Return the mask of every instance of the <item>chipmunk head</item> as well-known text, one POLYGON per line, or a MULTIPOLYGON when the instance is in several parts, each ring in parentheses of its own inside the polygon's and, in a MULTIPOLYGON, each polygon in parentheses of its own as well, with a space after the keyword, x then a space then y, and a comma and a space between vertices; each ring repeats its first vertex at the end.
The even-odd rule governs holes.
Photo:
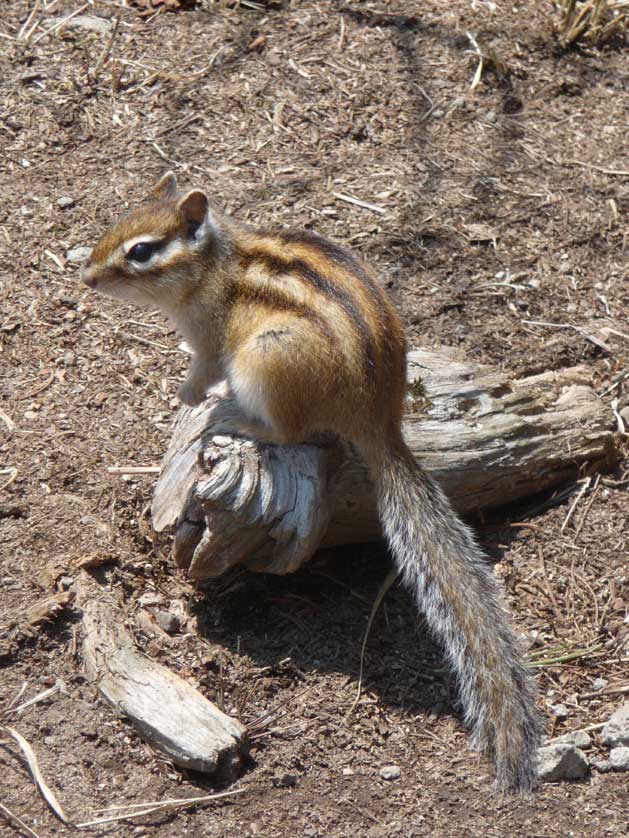
POLYGON ((168 308, 184 300, 197 284, 204 265, 214 249, 218 255, 221 248, 221 236, 206 195, 202 190, 194 189, 183 195, 178 195, 176 176, 170 171, 161 178, 152 191, 148 202, 112 226, 100 239, 82 271, 83 282, 91 288, 105 294, 141 304, 161 304, 168 308))

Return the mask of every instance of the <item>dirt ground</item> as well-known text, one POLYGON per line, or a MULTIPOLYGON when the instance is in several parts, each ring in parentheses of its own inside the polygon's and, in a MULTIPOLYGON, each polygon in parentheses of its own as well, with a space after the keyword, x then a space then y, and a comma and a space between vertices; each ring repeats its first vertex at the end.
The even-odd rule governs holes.
MULTIPOLYGON (((162 317, 95 296, 83 288, 69 250, 93 244, 105 225, 144 196, 160 174, 172 167, 184 184, 206 186, 219 204, 243 220, 307 226, 353 247, 376 266, 405 319, 411 345, 457 347, 463 355, 521 374, 585 363, 611 417, 627 403, 624 373, 629 370, 627 257, 629 62, 619 38, 604 47, 560 48, 553 26, 559 15, 551 3, 466 0, 248 3, 212 11, 184 3, 157 14, 128 2, 61 0, 22 30, 34 0, 2 0, 0 24, 0 708, 8 706, 26 681, 25 699, 63 679, 67 689, 11 722, 36 750, 45 777, 74 821, 112 804, 189 796, 213 789, 201 777, 182 775, 149 747, 99 699, 81 672, 80 613, 70 604, 39 626, 27 610, 55 591, 72 590, 74 560, 95 555, 105 559, 108 583, 123 599, 138 644, 256 731, 250 760, 235 786, 245 793, 195 810, 95 828, 106 836, 282 836, 387 838, 391 836, 621 836, 627 829, 627 775, 594 773, 585 781, 544 785, 531 800, 494 798, 489 762, 468 750, 468 738, 452 711, 453 690, 402 589, 389 592, 368 642, 364 696, 352 716, 362 636, 371 606, 389 565, 379 546, 331 552, 288 579, 241 573, 197 589, 178 576, 169 558, 169 538, 152 534, 148 512, 154 475, 122 479, 106 471, 115 464, 159 465, 177 407, 175 392, 188 361, 162 317), (138 609, 182 603, 199 630, 152 638, 137 625, 138 609), (73 11, 119 22, 115 31, 90 31, 82 18, 44 34, 73 11), (468 32, 486 57, 480 81, 471 89, 479 59, 468 32), (401 777, 387 783, 378 772, 393 763, 401 777), (336 195, 352 196, 378 209, 354 205, 336 195)), ((564 524, 582 483, 559 505, 537 498, 529 509, 507 510, 480 534, 506 583, 518 627, 549 658, 576 652, 574 659, 537 668, 540 698, 552 735, 601 724, 628 697, 627 463, 589 486, 564 524), (556 704, 566 705, 567 718, 552 716, 556 704)), ((22 762, 6 746, 0 749, 0 801, 42 838, 67 832, 41 801, 22 762)), ((0 817, 0 835, 27 834, 0 817)), ((594 750, 606 754, 593 727, 594 750)))

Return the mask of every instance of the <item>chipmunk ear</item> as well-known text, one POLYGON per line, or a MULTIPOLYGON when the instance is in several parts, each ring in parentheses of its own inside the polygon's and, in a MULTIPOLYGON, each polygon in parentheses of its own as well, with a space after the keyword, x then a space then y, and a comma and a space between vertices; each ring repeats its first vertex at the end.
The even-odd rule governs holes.
POLYGON ((182 214, 187 226, 188 237, 196 242, 198 246, 203 246, 217 231, 216 223, 209 207, 209 199, 203 190, 194 189, 187 193, 178 203, 178 208, 182 214))
POLYGON ((177 190, 177 180, 175 174, 171 171, 170 171, 163 175, 154 187, 151 194, 156 199, 165 199, 174 197, 177 190))

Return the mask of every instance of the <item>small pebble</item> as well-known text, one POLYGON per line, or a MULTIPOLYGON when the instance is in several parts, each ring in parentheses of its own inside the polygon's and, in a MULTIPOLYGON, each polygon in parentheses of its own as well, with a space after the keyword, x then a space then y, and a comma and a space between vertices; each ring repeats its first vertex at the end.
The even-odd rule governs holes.
POLYGON ((565 705, 561 704, 551 705, 551 710, 555 716, 559 719, 565 719, 569 717, 569 710, 565 705))
POLYGON ((173 634, 179 631, 180 623, 177 616, 168 611, 160 610, 155 613, 155 619, 158 626, 164 631, 169 634, 173 634))
POLYGON ((76 354, 70 350, 67 350, 64 354, 63 358, 63 362, 65 366, 71 367, 76 366, 77 360, 76 354))
POLYGON ((275 787, 280 788, 291 788, 297 786, 298 779, 296 775, 288 773, 283 773, 285 774, 278 775, 272 778, 272 783, 275 787))
POLYGON ((496 121, 497 115, 496 117, 496 112, 492 110, 489 111, 485 113, 485 120, 488 122, 492 123, 496 121))
POLYGON ((77 264, 83 263, 88 259, 92 252, 92 248, 85 246, 81 246, 67 251, 66 255, 67 261, 77 264))
POLYGON ((629 771, 629 747, 624 746, 614 748, 610 751, 609 758, 609 763, 612 770, 619 771, 629 771))
POLYGON ((590 748, 592 744, 591 737, 584 731, 577 730, 565 734, 559 737, 555 740, 555 744, 570 744, 581 750, 586 750, 590 748))
POLYGON ((627 702, 614 713, 603 730, 602 737, 604 743, 612 747, 629 746, 629 702, 627 702))
POLYGON ((588 773, 588 762, 582 751, 569 744, 555 743, 538 749, 538 765, 537 772, 540 780, 550 782, 567 779, 583 779, 588 773))
POLYGON ((75 202, 73 198, 66 196, 62 196, 56 202, 58 207, 62 209, 68 209, 74 206, 75 202))
POLYGON ((592 767, 601 773, 606 773, 612 770, 612 766, 608 760, 601 760, 593 763, 592 767))
MULTIPOLYGON (((604 678, 596 678, 592 684, 592 690, 597 691, 603 690, 607 686, 609 682, 604 678)), ((629 419, 629 414, 627 418, 629 419)), ((622 417, 622 411, 621 414, 622 417)))
POLYGON ((140 596, 138 601, 139 605, 146 607, 147 606, 157 605, 163 602, 164 598, 161 594, 157 592, 150 592, 146 592, 140 596))
POLYGON ((381 768, 379 773, 381 778, 385 780, 389 781, 397 779, 401 776, 401 771, 399 767, 395 765, 389 765, 381 768))

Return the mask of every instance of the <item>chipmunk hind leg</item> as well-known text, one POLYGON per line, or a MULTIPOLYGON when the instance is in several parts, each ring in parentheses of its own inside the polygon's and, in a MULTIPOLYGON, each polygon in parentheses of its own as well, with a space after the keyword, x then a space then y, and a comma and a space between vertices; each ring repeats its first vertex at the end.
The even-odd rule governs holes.
POLYGON ((252 335, 227 364, 228 381, 239 406, 246 418, 244 429, 260 439, 278 444, 296 444, 306 441, 314 432, 322 430, 320 418, 321 408, 326 401, 326 388, 329 377, 319 346, 297 322, 262 329, 252 335))

